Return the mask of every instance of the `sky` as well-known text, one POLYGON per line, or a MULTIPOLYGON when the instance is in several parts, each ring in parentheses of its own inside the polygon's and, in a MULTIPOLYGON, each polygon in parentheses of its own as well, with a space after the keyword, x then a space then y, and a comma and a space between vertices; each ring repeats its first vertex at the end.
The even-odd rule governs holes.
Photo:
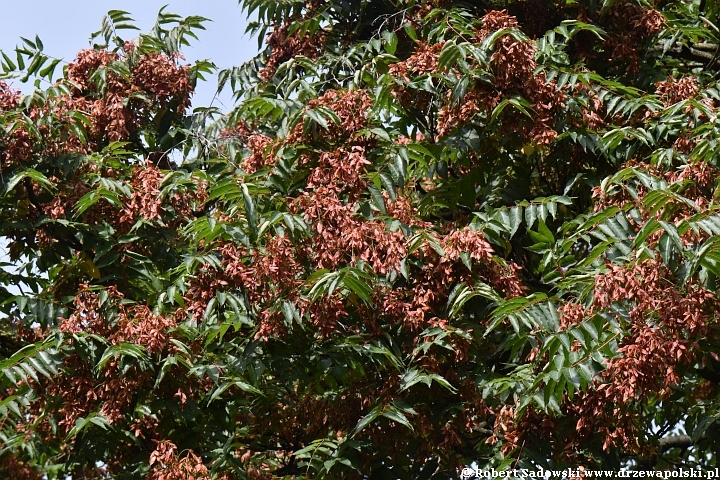
MULTIPOLYGON (((34 39, 37 34, 43 42, 45 54, 69 61, 73 60, 77 51, 90 47, 89 38, 91 33, 100 30, 103 15, 113 9, 128 11, 141 31, 125 30, 123 37, 132 37, 151 28, 161 7, 168 5, 164 11, 184 16, 199 15, 213 20, 206 23, 206 30, 198 33, 199 40, 183 51, 189 63, 199 59, 209 59, 222 69, 239 65, 251 59, 257 52, 257 40, 244 33, 248 22, 236 0, 102 0, 5 0, 7 4, 0 16, 0 50, 10 54, 21 41, 20 37, 34 39)), ((217 86, 217 78, 208 78, 208 82, 199 85, 193 100, 193 106, 208 106, 212 100, 217 86)), ((227 92, 213 103, 225 112, 231 107, 230 96, 227 92)), ((27 92, 31 87, 14 84, 15 87, 27 92)))

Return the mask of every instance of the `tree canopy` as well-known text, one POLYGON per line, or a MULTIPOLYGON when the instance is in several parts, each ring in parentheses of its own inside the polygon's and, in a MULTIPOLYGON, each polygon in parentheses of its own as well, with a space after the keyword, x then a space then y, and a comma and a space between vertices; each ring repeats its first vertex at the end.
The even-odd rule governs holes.
POLYGON ((209 60, 187 65, 180 52, 206 26, 206 19, 161 12, 152 31, 136 36, 129 12, 110 11, 86 48, 69 64, 47 56, 38 37, 1 56, 2 78, 36 83, 32 94, 22 95, 9 83, 0 83, 0 232, 9 252, 0 271, 0 477, 18 479, 253 479, 296 478, 456 479, 463 467, 633 469, 716 468, 720 446, 720 301, 717 296, 720 262, 718 38, 719 4, 702 0, 532 0, 498 1, 242 0, 262 52, 247 64, 219 72, 219 89, 232 89, 235 104, 229 112, 191 104, 193 89, 216 69, 209 60))

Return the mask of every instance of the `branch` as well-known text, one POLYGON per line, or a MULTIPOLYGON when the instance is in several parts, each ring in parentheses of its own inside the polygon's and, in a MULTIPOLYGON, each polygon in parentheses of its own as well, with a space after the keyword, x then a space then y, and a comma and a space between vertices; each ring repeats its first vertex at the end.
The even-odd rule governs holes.
POLYGON ((710 69, 714 68, 717 61, 717 57, 719 52, 719 45, 713 43, 701 42, 688 46, 680 44, 674 45, 666 50, 662 44, 656 44, 650 51, 662 52, 666 55, 691 62, 695 65, 710 69))
POLYGON ((687 435, 673 435, 673 436, 661 438, 658 442, 658 447, 661 452, 664 452, 673 448, 687 448, 695 445, 691 437, 687 435))
POLYGON ((664 457, 664 454, 668 451, 674 448, 679 448, 683 450, 682 457, 688 448, 693 446, 694 443, 691 437, 687 435, 672 435, 672 436, 660 438, 657 444, 658 447, 656 452, 653 452, 650 456, 643 458, 636 458, 636 455, 627 455, 628 457, 633 458, 637 461, 640 468, 651 469, 655 467, 661 458, 669 463, 674 463, 673 460, 664 457))

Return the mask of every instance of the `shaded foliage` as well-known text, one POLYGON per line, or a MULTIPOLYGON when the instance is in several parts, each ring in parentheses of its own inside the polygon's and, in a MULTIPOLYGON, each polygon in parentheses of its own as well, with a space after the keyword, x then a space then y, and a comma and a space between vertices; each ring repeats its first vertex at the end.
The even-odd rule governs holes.
POLYGON ((0 277, 0 473, 11 478, 326 478, 452 478, 470 463, 482 468, 716 468, 719 382, 717 277, 720 273, 717 143, 717 6, 711 2, 560 1, 451 2, 247 0, 243 2, 263 50, 253 62, 219 72, 219 89, 232 88, 236 106, 228 113, 189 105, 195 84, 215 68, 208 60, 185 66, 180 52, 206 20, 161 12, 152 31, 129 41, 120 36, 134 27, 127 12, 109 11, 91 49, 83 51, 53 80, 59 62, 46 56, 39 38, 2 57, 4 78, 38 79, 34 93, 25 96, 0 83, 0 230, 10 253, 0 277))

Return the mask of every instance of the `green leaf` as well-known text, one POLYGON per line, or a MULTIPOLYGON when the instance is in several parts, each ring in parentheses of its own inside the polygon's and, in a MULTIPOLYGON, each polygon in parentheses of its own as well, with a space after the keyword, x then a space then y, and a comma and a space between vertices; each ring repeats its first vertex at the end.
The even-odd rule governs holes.
POLYGON ((42 173, 32 168, 28 168, 20 172, 11 178, 6 185, 4 194, 6 195, 11 191, 22 181, 27 178, 35 182, 49 192, 54 193, 55 189, 55 185, 42 173))
POLYGON ((379 406, 374 408, 366 415, 359 421, 351 433, 349 438, 353 438, 367 426, 376 419, 381 416, 382 412, 379 406))
POLYGON ((248 190, 248 186, 245 184, 241 184, 241 191, 242 191, 245 208, 246 218, 247 221, 251 239, 256 239, 258 231, 258 217, 256 205, 248 190))
POLYGON ((382 412, 382 416, 383 416, 395 422, 399 423, 404 426, 410 430, 414 430, 412 425, 404 414, 394 407, 391 406, 382 412))

